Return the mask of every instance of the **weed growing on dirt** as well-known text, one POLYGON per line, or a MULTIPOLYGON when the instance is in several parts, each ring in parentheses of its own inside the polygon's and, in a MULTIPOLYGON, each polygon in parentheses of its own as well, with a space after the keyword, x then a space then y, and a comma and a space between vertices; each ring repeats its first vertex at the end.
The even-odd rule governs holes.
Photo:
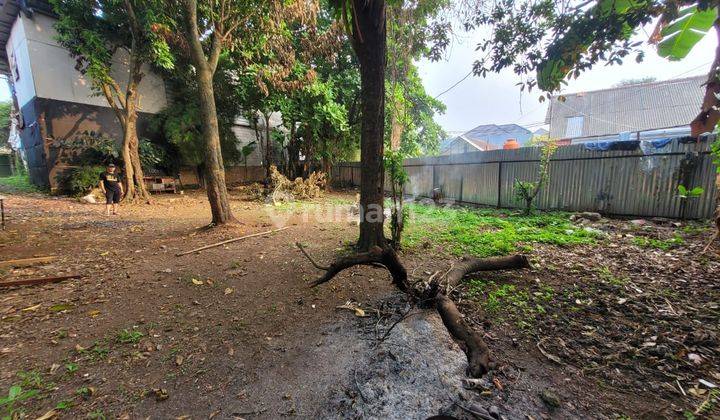
POLYGON ((595 243, 598 237, 598 233, 579 228, 571 223, 566 213, 556 212, 539 213, 533 216, 520 216, 507 211, 487 209, 449 208, 414 203, 408 205, 411 215, 402 244, 408 248, 416 248, 426 243, 445 245, 450 253, 456 255, 470 254, 481 257, 504 255, 520 251, 526 252, 532 249, 532 243, 544 243, 562 246, 595 243))
POLYGON ((21 371, 16 374, 20 382, 9 387, 7 397, 0 397, 0 418, 4 420, 9 419, 24 418, 24 413, 16 405, 36 397, 41 398, 41 393, 52 389, 56 385, 45 381, 40 373, 36 371, 21 371))
POLYGON ((115 339, 117 343, 126 344, 137 344, 144 335, 143 333, 135 329, 124 329, 117 334, 115 339))
POLYGON ((618 277, 612 273, 612 271, 607 267, 601 267, 598 271, 600 278, 604 281, 612 285, 621 286, 627 283, 628 279, 627 277, 618 277))
POLYGON ((67 363, 65 366, 67 372, 71 374, 72 374, 78 371, 79 367, 76 363, 74 363, 70 362, 72 363, 67 363))
POLYGON ((109 355, 110 351, 109 347, 104 347, 105 341, 95 341, 91 347, 86 349, 78 349, 77 351, 78 353, 87 357, 87 360, 94 362, 106 359, 109 355))
POLYGON ((667 251, 680 246, 684 244, 685 242, 683 238, 676 233, 672 238, 661 240, 663 239, 658 239, 639 236, 640 237, 634 237, 632 241, 634 245, 644 248, 652 248, 667 251))
POLYGON ((39 391, 34 389, 28 390, 24 390, 20 385, 14 385, 9 388, 7 396, 8 397, 0 398, 0 414, 2 419, 12 419, 24 417, 24 413, 15 408, 16 404, 20 403, 36 396, 39 391))
POLYGON ((107 417, 105 415, 102 411, 98 409, 88 414, 86 418, 89 420, 106 420, 107 417))

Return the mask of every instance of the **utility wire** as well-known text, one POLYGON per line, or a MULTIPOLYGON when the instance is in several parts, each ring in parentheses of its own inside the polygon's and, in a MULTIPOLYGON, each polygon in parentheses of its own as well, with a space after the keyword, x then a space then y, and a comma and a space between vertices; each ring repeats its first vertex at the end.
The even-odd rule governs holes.
POLYGON ((442 92, 434 97, 434 99, 436 99, 448 92, 457 86, 473 74, 473 70, 469 71, 464 77, 442 92))

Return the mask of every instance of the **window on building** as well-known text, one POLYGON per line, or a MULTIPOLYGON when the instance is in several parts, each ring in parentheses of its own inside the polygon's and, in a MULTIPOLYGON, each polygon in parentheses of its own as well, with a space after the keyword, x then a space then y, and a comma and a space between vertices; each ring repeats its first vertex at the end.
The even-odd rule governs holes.
POLYGON ((582 116, 575 116, 571 117, 566 117, 566 124, 565 137, 569 138, 582 136, 584 117, 582 116))

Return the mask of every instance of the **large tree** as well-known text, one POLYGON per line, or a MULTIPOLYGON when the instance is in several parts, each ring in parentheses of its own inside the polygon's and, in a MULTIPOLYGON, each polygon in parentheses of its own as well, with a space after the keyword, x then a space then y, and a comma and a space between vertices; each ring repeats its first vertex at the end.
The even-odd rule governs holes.
POLYGON ((164 40, 153 33, 150 28, 155 24, 160 3, 153 0, 51 0, 58 17, 55 27, 58 33, 57 39, 77 61, 76 68, 89 77, 95 90, 104 96, 115 113, 123 131, 122 152, 127 198, 132 201, 150 200, 143 181, 143 172, 140 159, 137 126, 140 93, 139 87, 148 65, 153 64, 169 68, 174 65, 168 47, 164 40))
POLYGON ((173 39, 179 50, 195 68, 198 96, 205 148, 205 172, 206 188, 212 214, 212 224, 219 225, 236 221, 230 207, 225 178, 223 157, 221 152, 218 120, 213 80, 221 56, 237 49, 245 51, 244 64, 251 64, 263 48, 279 52, 283 51, 274 42, 282 39, 288 23, 295 20, 307 24, 314 20, 317 5, 311 0, 269 0, 260 2, 245 0, 164 0, 166 6, 164 10, 164 25, 155 29, 169 39, 173 39))

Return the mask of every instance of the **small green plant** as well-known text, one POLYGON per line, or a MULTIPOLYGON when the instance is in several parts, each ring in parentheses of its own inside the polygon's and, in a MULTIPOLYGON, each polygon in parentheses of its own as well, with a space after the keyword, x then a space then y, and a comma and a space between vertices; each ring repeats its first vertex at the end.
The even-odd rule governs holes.
POLYGON ((94 391, 94 389, 90 387, 81 387, 76 390, 76 394, 84 399, 88 399, 89 398, 93 395, 94 391))
POLYGON ((66 410, 72 408, 73 404, 71 401, 64 400, 59 402, 58 402, 55 407, 58 410, 66 410))
POLYGON ((72 363, 67 363, 65 366, 67 372, 72 374, 78 371, 79 367, 76 363, 74 363, 70 362, 72 363))
POLYGON ((391 197, 392 201, 391 212, 391 224, 390 222, 392 244, 395 248, 399 248, 401 244, 402 234, 404 227, 404 222, 407 218, 408 212, 403 206, 404 194, 403 190, 405 185, 409 179, 408 175, 403 166, 403 154, 399 151, 387 151, 385 154, 385 166, 388 172, 391 184, 391 197))
POLYGON ((644 248, 652 248, 661 250, 666 251, 679 247, 685 243, 684 239, 676 234, 671 238, 665 240, 645 237, 633 237, 632 243, 638 246, 644 248))
POLYGON ((544 141, 540 147, 540 159, 538 171, 538 181, 521 181, 515 178, 514 185, 514 196, 517 201, 523 204, 523 212, 526 216, 532 214, 534 207, 533 203, 540 190, 549 180, 550 175, 549 171, 551 158, 557 148, 556 142, 552 141, 544 141))
POLYGON ((124 329, 117 334, 116 338, 116 342, 124 344, 137 344, 144 335, 143 333, 134 329, 124 329))
POLYGON ((39 391, 35 389, 24 391, 20 385, 12 385, 8 392, 8 396, 4 398, 0 398, 0 413, 2 413, 2 420, 14 419, 20 417, 18 412, 14 409, 16 404, 29 399, 37 395, 39 391))
POLYGON ((682 199, 694 198, 698 198, 704 193, 704 189, 698 186, 691 189, 686 188, 684 185, 678 185, 678 197, 682 199))

